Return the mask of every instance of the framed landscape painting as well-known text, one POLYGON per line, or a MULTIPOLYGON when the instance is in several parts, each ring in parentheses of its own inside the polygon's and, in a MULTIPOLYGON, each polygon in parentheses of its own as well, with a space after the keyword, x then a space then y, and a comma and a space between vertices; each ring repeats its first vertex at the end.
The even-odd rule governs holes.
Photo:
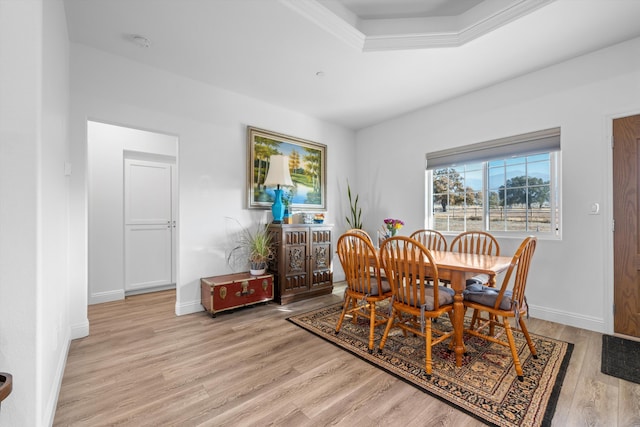
POLYGON ((326 145, 248 126, 247 130, 248 138, 248 178, 247 182, 248 208, 265 209, 270 209, 275 198, 274 188, 265 188, 264 183, 269 166, 269 160, 272 155, 283 155, 289 157, 289 170, 294 187, 283 187, 283 200, 292 210, 309 211, 322 211, 326 209, 326 145))

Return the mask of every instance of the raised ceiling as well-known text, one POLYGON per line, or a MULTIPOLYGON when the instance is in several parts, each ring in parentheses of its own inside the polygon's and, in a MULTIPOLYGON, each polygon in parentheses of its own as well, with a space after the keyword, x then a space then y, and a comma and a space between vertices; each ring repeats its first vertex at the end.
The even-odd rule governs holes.
POLYGON ((229 0, 65 0, 70 41, 97 49, 195 80, 354 129, 366 127, 387 119, 519 76, 592 51, 640 36, 640 0, 229 0), (149 38, 150 48, 142 48, 131 42, 133 34, 149 38))
POLYGON ((377 0, 320 0, 314 1, 282 0, 284 3, 359 50, 370 51, 420 49, 442 47, 456 47, 473 40, 510 22, 514 21, 555 0, 409 0, 392 2, 377 0))
MULTIPOLYGON (((394 1, 384 0, 338 0, 344 7, 356 15, 361 19, 397 19, 423 17, 443 17, 460 15, 483 2, 485 0, 398 0, 394 1)), ((322 3, 326 4, 330 2, 323 1, 322 3)))

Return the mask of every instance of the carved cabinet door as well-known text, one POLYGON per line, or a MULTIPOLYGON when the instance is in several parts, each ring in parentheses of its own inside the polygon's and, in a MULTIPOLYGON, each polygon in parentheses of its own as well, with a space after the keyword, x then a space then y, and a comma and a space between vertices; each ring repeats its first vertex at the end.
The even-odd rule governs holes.
POLYGON ((313 288, 328 286, 332 286, 332 269, 331 271, 333 253, 332 244, 332 228, 312 228, 310 231, 311 236, 310 255, 310 265, 309 270, 311 273, 311 280, 310 287, 313 288))

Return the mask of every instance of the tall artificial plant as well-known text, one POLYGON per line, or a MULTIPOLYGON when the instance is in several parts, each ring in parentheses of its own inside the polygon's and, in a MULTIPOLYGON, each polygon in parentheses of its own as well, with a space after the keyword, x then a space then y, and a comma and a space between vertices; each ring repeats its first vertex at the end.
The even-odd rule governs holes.
POLYGON ((254 231, 246 227, 242 227, 237 239, 236 246, 232 248, 227 258, 229 264, 236 253, 241 253, 246 256, 252 269, 258 269, 263 268, 273 255, 272 242, 271 237, 267 225, 263 223, 256 224, 254 231))
POLYGON ((362 222, 361 217, 362 213, 361 209, 358 205, 359 196, 356 193, 355 200, 351 198, 352 196, 349 183, 347 183, 348 195, 349 202, 350 208, 350 217, 346 217, 346 222, 349 224, 350 228, 358 229, 362 229, 362 222))

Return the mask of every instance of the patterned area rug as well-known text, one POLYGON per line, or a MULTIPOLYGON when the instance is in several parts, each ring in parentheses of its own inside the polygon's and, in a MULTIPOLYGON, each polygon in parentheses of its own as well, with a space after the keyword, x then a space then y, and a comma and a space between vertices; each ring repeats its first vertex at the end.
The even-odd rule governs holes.
MULTIPOLYGON (((524 337, 519 331, 514 333, 524 373, 524 383, 517 380, 509 348, 484 341, 475 337, 465 336, 466 354, 463 358, 463 367, 455 367, 455 354, 448 351, 448 340, 432 348, 433 364, 433 376, 427 381, 424 369, 424 339, 420 337, 404 336, 398 328, 392 329, 382 354, 368 354, 368 321, 360 318, 357 324, 346 318, 339 334, 335 336, 335 328, 341 309, 341 303, 333 305, 289 318, 291 322, 342 348, 433 396, 438 398, 488 424, 498 426, 543 426, 550 425, 564 377, 573 348, 572 344, 537 335, 530 334, 538 353, 538 360, 531 356, 524 337)), ((447 315, 438 319, 439 329, 451 328, 447 315)), ((380 326, 376 333, 376 347, 384 331, 384 326, 380 326)))

